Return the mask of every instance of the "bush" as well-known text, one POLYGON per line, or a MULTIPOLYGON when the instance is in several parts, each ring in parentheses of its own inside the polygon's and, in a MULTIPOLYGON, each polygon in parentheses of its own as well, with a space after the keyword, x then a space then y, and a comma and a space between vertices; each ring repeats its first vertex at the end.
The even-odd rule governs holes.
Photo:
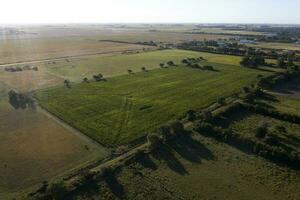
POLYGON ((262 139, 263 137, 264 139, 268 132, 268 124, 264 122, 263 122, 260 124, 259 125, 256 130, 255 136, 258 138, 262 139))
POLYGON ((207 65, 202 68, 205 70, 213 71, 214 69, 214 67, 209 65, 207 65))
POLYGON ((188 121, 192 121, 196 120, 196 111, 192 110, 191 110, 187 111, 187 112, 186 116, 188 121))
POLYGON ((64 200, 65 197, 68 192, 67 186, 66 186, 64 182, 60 181, 62 182, 53 183, 49 188, 47 192, 49 197, 50 195, 51 199, 56 200, 64 200))
POLYGON ((226 103, 225 98, 221 97, 222 98, 218 98, 217 103, 221 105, 225 105, 226 103))
POLYGON ((175 137, 181 134, 185 131, 184 129, 184 125, 178 120, 176 120, 174 121, 169 124, 170 128, 170 130, 171 134, 175 136, 175 137))
POLYGON ((201 117, 202 119, 207 122, 211 121, 213 118, 212 112, 208 110, 204 110, 203 112, 202 110, 201 117))
POLYGON ((167 65, 171 66, 175 66, 175 63, 173 61, 169 61, 168 60, 167 65))
POLYGON ((273 135, 267 135, 266 139, 265 137, 265 142, 270 145, 273 146, 278 146, 280 144, 277 138, 273 135))
POLYGON ((159 135, 154 133, 151 133, 147 135, 147 139, 148 145, 149 150, 152 151, 156 149, 160 146, 161 142, 161 139, 159 135))

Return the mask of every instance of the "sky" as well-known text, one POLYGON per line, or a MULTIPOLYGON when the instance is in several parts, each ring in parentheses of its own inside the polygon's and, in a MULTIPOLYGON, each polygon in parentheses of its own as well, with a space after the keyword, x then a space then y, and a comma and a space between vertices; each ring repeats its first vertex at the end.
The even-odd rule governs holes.
POLYGON ((22 24, 33 23, 37 24, 54 23, 262 23, 285 24, 300 24, 300 0, 0 0, 0 24, 22 24))

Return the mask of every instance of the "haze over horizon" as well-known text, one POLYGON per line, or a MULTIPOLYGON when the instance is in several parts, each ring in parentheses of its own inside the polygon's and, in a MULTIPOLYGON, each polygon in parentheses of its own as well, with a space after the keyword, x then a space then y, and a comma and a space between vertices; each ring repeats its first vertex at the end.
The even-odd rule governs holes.
POLYGON ((32 0, 23 1, 15 0, 1 2, 0 24, 34 24, 57 23, 252 23, 291 24, 300 24, 300 13, 297 11, 300 7, 300 0, 294 0, 287 1, 281 0, 233 0, 229 1, 223 0, 212 0, 208 1, 202 0, 178 0, 174 1, 170 0, 161 1, 157 0, 146 0, 142 1, 136 0, 112 0, 108 1, 100 0, 44 0, 46 1, 32 0))

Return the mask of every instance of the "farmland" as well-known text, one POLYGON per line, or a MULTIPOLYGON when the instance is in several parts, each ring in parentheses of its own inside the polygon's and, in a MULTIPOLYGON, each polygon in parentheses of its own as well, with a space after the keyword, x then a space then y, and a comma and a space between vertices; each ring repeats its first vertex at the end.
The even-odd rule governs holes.
POLYGON ((38 110, 14 110, 8 103, 7 95, 8 89, 2 84, 0 84, 0 157, 1 162, 0 173, 0 199, 4 199, 14 193, 40 183, 45 180, 50 179, 96 159, 101 159, 108 154, 106 150, 95 145, 88 140, 84 140, 79 137, 70 130, 38 110))
MULTIPOLYGON (((211 64, 215 67, 216 71, 204 71, 181 66, 154 70, 147 72, 142 72, 130 75, 125 75, 107 79, 107 82, 72 85, 71 89, 61 87, 37 92, 36 96, 43 107, 69 123, 99 142, 108 146, 123 144, 127 143, 144 135, 159 125, 164 123, 172 119, 180 117, 189 109, 199 109, 207 106, 215 101, 220 97, 225 97, 239 91, 242 87, 256 82, 257 74, 263 74, 267 75, 269 72, 248 69, 233 65, 218 64, 217 62, 221 60, 221 56, 212 55, 205 64, 211 64)), ((177 58, 177 61, 191 55, 187 53, 186 55, 177 58)), ((224 58, 225 62, 230 60, 235 63, 234 59, 224 58)), ((166 51, 167 55, 172 52, 166 51)), ((179 53, 175 50, 175 54, 179 53)))
POLYGON ((259 48, 273 49, 284 50, 291 50, 300 51, 300 44, 287 43, 283 43, 267 42, 260 42, 257 44, 248 44, 247 46, 259 48))
POLYGON ((166 50, 162 51, 158 51, 143 53, 128 55, 101 55, 89 56, 77 58, 69 59, 70 63, 63 60, 50 65, 46 63, 41 65, 45 70, 47 72, 58 77, 66 78, 72 81, 81 81, 85 77, 91 78, 94 74, 102 73, 105 77, 109 77, 119 75, 128 74, 127 70, 130 69, 134 72, 141 71, 141 67, 145 67, 150 70, 151 69, 159 68, 159 63, 165 63, 171 60, 178 63, 182 59, 186 57, 197 57, 202 56, 206 58, 210 62, 233 65, 239 65, 241 58, 236 56, 224 56, 215 54, 205 53, 199 53, 190 51, 174 50, 166 50))
POLYGON ((118 43, 98 41, 96 38, 74 37, 70 38, 46 38, 15 40, 0 40, 0 44, 2 47, 0 50, 0 64, 12 63, 29 61, 42 60, 57 58, 90 54, 94 54, 116 52, 120 52, 134 50, 141 50, 144 48, 153 49, 150 47, 141 45, 118 43))
POLYGON ((0 27, 0 126, 0 199, 96 199, 279 199, 295 200, 299 196, 300 126, 299 75, 297 54, 287 55, 277 49, 299 50, 294 44, 282 43, 260 43, 253 48, 270 48, 279 53, 277 57, 261 54, 259 49, 250 52, 245 45, 241 51, 235 42, 245 37, 258 38, 268 37, 264 26, 253 25, 157 24, 66 24, 60 25, 27 25, 10 28, 0 27), (264 131, 263 136, 257 134, 262 126, 264 131), (25 101, 25 107, 14 105, 25 101), (283 58, 282 64, 278 64, 277 58, 283 58), (243 63, 246 59, 249 52, 254 54, 243 63), (178 43, 186 45, 183 49, 178 43))

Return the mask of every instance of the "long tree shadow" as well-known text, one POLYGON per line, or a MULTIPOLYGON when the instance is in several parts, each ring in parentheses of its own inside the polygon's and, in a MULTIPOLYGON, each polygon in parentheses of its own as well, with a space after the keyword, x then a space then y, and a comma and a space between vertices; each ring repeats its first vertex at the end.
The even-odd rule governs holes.
POLYGON ((171 149, 167 146, 165 145, 161 145, 160 148, 159 148, 152 154, 154 158, 158 160, 162 160, 166 162, 166 163, 169 168, 177 173, 182 174, 180 175, 188 174, 188 173, 184 167, 180 162, 174 155, 174 154, 171 149))
POLYGON ((91 181, 86 183, 81 186, 77 187, 76 190, 75 190, 67 195, 67 196, 63 198, 67 200, 76 199, 76 197, 87 197, 96 195, 100 193, 100 189, 99 186, 96 181, 91 181))
POLYGON ((149 169, 156 170, 157 168, 157 166, 152 160, 148 154, 143 155, 141 158, 140 158, 137 160, 142 166, 149 169))
POLYGON ((189 132, 185 134, 181 135, 178 139, 171 142, 170 143, 170 147, 172 148, 180 155, 185 159, 191 162, 196 163, 201 163, 201 159, 211 160, 215 158, 211 151, 198 141, 194 140, 191 136, 189 132))
POLYGON ((122 186, 114 175, 115 174, 111 173, 109 174, 105 177, 105 181, 107 185, 110 189, 111 191, 117 198, 122 199, 124 196, 124 190, 123 186, 122 186))

